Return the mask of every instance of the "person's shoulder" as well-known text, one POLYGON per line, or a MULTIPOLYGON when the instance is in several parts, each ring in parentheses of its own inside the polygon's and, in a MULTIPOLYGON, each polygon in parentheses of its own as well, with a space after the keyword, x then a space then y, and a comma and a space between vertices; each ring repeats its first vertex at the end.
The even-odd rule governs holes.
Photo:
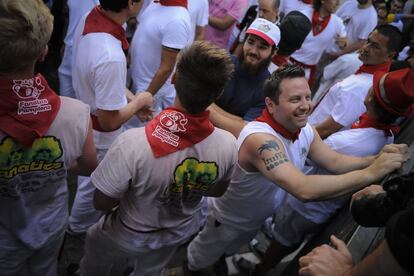
POLYGON ((73 98, 62 96, 60 96, 61 104, 61 108, 60 106, 61 111, 66 112, 70 112, 70 114, 75 114, 76 116, 75 117, 85 113, 89 114, 90 113, 90 109, 89 105, 86 104, 79 100, 73 98))

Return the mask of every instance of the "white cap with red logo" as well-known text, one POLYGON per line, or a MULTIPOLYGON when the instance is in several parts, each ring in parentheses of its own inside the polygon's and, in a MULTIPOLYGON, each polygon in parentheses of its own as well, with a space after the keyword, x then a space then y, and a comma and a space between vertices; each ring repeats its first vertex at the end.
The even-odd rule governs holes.
POLYGON ((281 36, 279 27, 277 26, 273 23, 265 19, 261 18, 256 18, 249 27, 246 32, 246 34, 252 34, 258 36, 263 39, 270 45, 278 45, 281 36))

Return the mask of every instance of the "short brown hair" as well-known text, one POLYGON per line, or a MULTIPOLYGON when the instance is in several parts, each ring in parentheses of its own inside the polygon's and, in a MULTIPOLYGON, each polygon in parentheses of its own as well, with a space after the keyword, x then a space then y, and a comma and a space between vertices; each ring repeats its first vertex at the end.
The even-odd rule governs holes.
POLYGON ((199 113, 203 111, 222 94, 224 87, 234 71, 234 65, 227 51, 219 48, 210 43, 198 41, 181 51, 176 71, 175 85, 177 96, 183 106, 189 113, 194 114, 199 113))
POLYGON ((53 28, 53 17, 47 7, 42 0, 0 0, 0 73, 12 73, 19 72, 34 64, 46 47, 51 35, 53 28))
POLYGON ((280 87, 281 83, 284 79, 301 78, 305 78, 305 73, 304 69, 300 66, 295 64, 285 64, 272 73, 266 81, 265 81, 263 90, 265 97, 269 97, 271 99, 277 104, 279 103, 279 98, 281 91, 280 87))

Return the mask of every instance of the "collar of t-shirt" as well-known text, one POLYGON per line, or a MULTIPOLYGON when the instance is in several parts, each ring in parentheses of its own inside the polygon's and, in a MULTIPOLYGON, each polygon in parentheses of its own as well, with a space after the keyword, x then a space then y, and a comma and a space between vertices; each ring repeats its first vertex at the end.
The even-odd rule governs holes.
POLYGON ((261 116, 256 119, 256 121, 263 122, 267 123, 270 126, 278 133, 282 135, 285 138, 293 142, 298 139, 301 130, 300 128, 295 132, 293 133, 288 130, 275 120, 274 119, 268 111, 266 107, 262 112, 261 116))
POLYGON ((84 29, 82 35, 85 35, 91 33, 107 33, 111 35, 117 39, 121 41, 123 50, 128 50, 129 46, 126 36, 125 29, 124 31, 123 27, 103 13, 101 5, 94 8, 88 15, 86 18, 85 23, 84 29))
POLYGON ((186 8, 187 8, 187 0, 156 0, 153 2, 158 3, 159 3, 164 6, 180 6, 186 8))
POLYGON ((276 54, 272 57, 272 61, 275 65, 279 66, 279 67, 284 65, 288 63, 289 59, 288 57, 276 54))
POLYGON ((381 130, 383 130, 385 135, 388 136, 396 135, 400 131, 400 127, 397 125, 388 124, 384 124, 379 122, 375 119, 371 117, 366 113, 364 113, 364 114, 360 116, 359 121, 356 122, 352 124, 351 128, 353 129, 362 128, 373 128, 381 130))
POLYGON ((373 74, 376 72, 389 72, 390 66, 391 66, 391 62, 385 62, 385 63, 374 65, 363 65, 354 73, 357 74, 364 73, 373 74))
POLYGON ((12 80, 0 76, 0 94, 2 98, 0 102, 0 130, 14 138, 20 144, 26 147, 30 147, 35 139, 44 136, 53 122, 60 108, 61 102, 60 98, 49 86, 47 82, 42 75, 39 74, 30 79, 12 80))
POLYGON ((331 16, 332 15, 327 16, 323 18, 320 17, 319 11, 314 10, 312 16, 312 31, 314 36, 318 35, 320 33, 326 28, 329 23, 331 16))
POLYGON ((145 129, 145 133, 155 158, 161 157, 192 146, 200 142, 209 136, 214 131, 214 127, 209 118, 209 111, 205 111, 197 114, 189 114, 175 108, 171 107, 164 110, 146 125, 145 129))

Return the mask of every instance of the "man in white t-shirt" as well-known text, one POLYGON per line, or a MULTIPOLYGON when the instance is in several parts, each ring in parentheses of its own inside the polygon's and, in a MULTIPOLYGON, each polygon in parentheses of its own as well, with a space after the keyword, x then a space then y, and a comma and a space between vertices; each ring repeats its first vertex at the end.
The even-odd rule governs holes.
POLYGON ((209 14, 208 7, 208 0, 188 0, 188 11, 190 15, 192 29, 190 41, 190 45, 194 41, 205 40, 205 29, 208 24, 208 18, 209 14))
POLYGON ((367 41, 361 49, 359 57, 363 64, 357 72, 340 82, 331 87, 322 98, 315 108, 309 119, 309 123, 314 125, 319 134, 323 139, 340 130, 350 128, 351 124, 357 120, 361 114, 365 112, 364 99, 369 89, 372 85, 373 73, 379 71, 388 72, 392 59, 399 49, 402 39, 401 34, 397 28, 389 25, 383 25, 377 27, 370 35, 367 41))
MULTIPOLYGON (((179 0, 172 3, 168 1, 160 1, 156 3, 151 3, 141 15, 139 25, 132 40, 130 49, 131 63, 132 92, 137 94, 146 91, 150 92, 154 97, 154 108, 156 113, 173 104, 175 96, 175 91, 171 79, 171 75, 173 71, 179 51, 189 44, 192 34, 191 22, 188 10, 187 0, 179 0)), ((144 123, 135 118, 127 123, 127 128, 141 126, 144 123)))
POLYGON ((75 92, 73 88, 72 81, 72 52, 73 36, 77 25, 84 15, 90 11, 93 7, 99 4, 99 0, 68 0, 67 4, 69 11, 69 15, 67 31, 64 41, 65 46, 62 61, 58 69, 59 79, 59 91, 60 95, 75 98, 75 92))
POLYGON ((210 208, 206 225, 189 245, 187 250, 188 266, 191 275, 212 265, 226 253, 233 252, 253 238, 263 222, 284 202, 287 192, 293 195, 302 201, 321 200, 338 197, 357 190, 378 180, 388 173, 400 167, 408 157, 408 149, 406 145, 396 145, 388 146, 381 155, 361 158, 342 155, 332 150, 324 143, 312 126, 306 122, 311 110, 310 90, 304 75, 304 70, 296 65, 286 65, 276 70, 264 85, 266 108, 257 120, 246 125, 240 134, 237 142, 238 150, 238 164, 229 187, 222 197, 210 200, 210 208), (307 158, 337 175, 305 175, 301 171, 307 158))
POLYGON ((283 17, 292 11, 311 11, 312 9, 312 1, 310 0, 281 0, 280 3, 280 13, 282 17, 283 17))
POLYGON ((0 7, 0 61, 0 94, 2 99, 0 103, 0 257, 0 275, 5 276, 23 275, 44 276, 58 276, 58 258, 67 225, 69 192, 67 186, 67 172, 88 176, 96 167, 97 163, 88 106, 80 101, 65 97, 60 97, 51 89, 43 76, 35 73, 35 63, 44 61, 48 51, 48 44, 53 28, 53 17, 43 1, 31 0, 2 0, 0 7))
POLYGON ((85 248, 85 255, 81 263, 81 275, 109 275, 113 263, 122 258, 128 257, 136 259, 133 276, 149 276, 158 275, 180 245, 189 240, 200 228, 202 196, 221 196, 226 189, 234 168, 237 158, 235 139, 230 133, 214 127, 209 120, 209 112, 204 109, 221 94, 224 86, 234 69, 229 54, 224 50, 205 42, 197 42, 183 51, 177 65, 175 84, 177 95, 174 106, 163 111, 143 128, 130 129, 122 134, 114 143, 103 160, 92 175, 92 180, 96 187, 94 198, 95 208, 108 212, 107 216, 103 218, 88 231, 85 248), (119 204, 118 209, 112 209, 119 204))
POLYGON ((377 25, 377 14, 371 0, 348 0, 343 3, 340 7, 336 13, 336 15, 342 19, 346 27, 346 31, 348 40, 347 46, 343 49, 337 52, 331 54, 331 56, 336 57, 348 53, 353 52, 361 48, 368 38, 368 36, 374 29, 377 25))
MULTIPOLYGON (((109 0, 100 0, 101 5, 96 7, 84 17, 78 25, 74 36, 72 77, 73 85, 77 98, 90 106, 94 132, 94 140, 97 150, 98 160, 101 160, 106 151, 115 139, 122 131, 123 124, 137 112, 152 105, 152 97, 150 93, 144 92, 137 96, 133 96, 126 88, 126 57, 124 51, 129 47, 125 35, 125 31, 122 26, 128 18, 135 17, 141 6, 140 0, 125 0, 121 1, 109 0)), ((93 186, 88 178, 80 178, 70 218, 69 233, 86 233, 87 228, 99 219, 100 213, 92 208, 93 186)))

